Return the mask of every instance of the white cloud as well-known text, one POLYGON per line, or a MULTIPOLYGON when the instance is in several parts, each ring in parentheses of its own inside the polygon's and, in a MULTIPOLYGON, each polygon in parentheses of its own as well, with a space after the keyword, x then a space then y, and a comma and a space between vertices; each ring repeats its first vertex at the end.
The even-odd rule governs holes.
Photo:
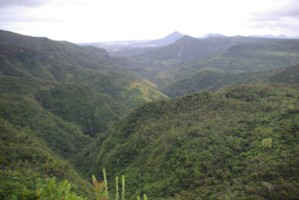
POLYGON ((46 36, 53 39, 64 40, 69 40, 75 42, 105 41, 110 40, 141 39, 152 39, 161 37, 176 30, 194 36, 199 36, 211 32, 215 32, 230 35, 242 34, 246 35, 255 34, 275 34, 296 34, 294 28, 298 23, 295 18, 298 7, 294 0, 225 0, 221 1, 217 0, 118 0, 38 0, 30 1, 20 0, 18 4, 2 6, 1 11, 0 28, 36 36, 46 36), (29 6, 28 2, 36 2, 29 6), (275 18, 280 20, 275 24, 275 18))

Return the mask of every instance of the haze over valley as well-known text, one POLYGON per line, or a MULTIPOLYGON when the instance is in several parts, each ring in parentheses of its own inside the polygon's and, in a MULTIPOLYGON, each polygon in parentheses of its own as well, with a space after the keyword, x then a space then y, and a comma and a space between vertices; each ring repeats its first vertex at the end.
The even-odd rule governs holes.
POLYGON ((299 33, 296 28, 299 23, 297 2, 291 0, 235 1, 162 1, 121 1, 42 0, 30 1, 0 1, 0 4, 0 107, 0 199, 60 199, 71 200, 94 199, 98 200, 125 199, 191 200, 202 199, 297 199, 299 195, 299 139, 299 33))

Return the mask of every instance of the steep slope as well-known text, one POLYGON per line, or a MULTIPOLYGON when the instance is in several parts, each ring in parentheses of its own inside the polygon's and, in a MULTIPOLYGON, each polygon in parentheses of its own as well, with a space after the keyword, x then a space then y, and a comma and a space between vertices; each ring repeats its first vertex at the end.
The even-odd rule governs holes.
POLYGON ((21 35, 5 31, 0 31, 0 157, 1 178, 0 189, 0 199, 35 199, 38 185, 46 182, 45 178, 54 176, 59 180, 66 178, 74 184, 80 194, 85 193, 90 199, 92 194, 90 184, 82 178, 76 167, 78 154, 84 150, 94 139, 98 135, 104 132, 124 115, 147 102, 167 97, 156 89, 155 85, 148 81, 138 77, 125 69, 130 62, 125 59, 118 59, 110 57, 105 50, 92 47, 81 47, 72 43, 53 41, 46 38, 38 38, 21 35))
POLYGON ((37 96, 43 106, 64 119, 81 125, 84 132, 93 134, 106 128, 111 121, 114 121, 124 114, 146 102, 166 97, 158 91, 153 84, 132 74, 130 71, 125 70, 126 66, 131 64, 124 59, 119 59, 110 57, 105 50, 92 47, 82 47, 71 43, 54 41, 44 38, 37 38, 15 34, 10 32, 0 31, 0 73, 5 76, 16 78, 10 80, 9 84, 13 84, 12 80, 18 82, 18 78, 21 77, 51 81, 58 84, 42 92, 37 96), (150 91, 145 94, 145 91, 150 91))
POLYGON ((299 84, 299 64, 297 65, 296 65, 283 69, 279 72, 278 72, 269 78, 269 81, 277 83, 282 83, 295 84, 299 84))
MULTIPOLYGON (((79 193, 84 194, 90 197, 92 196, 91 187, 89 183, 83 179, 73 167, 64 159, 53 151, 48 148, 46 143, 35 135, 35 130, 31 129, 33 127, 26 127, 26 128, 14 125, 0 117, 0 165, 1 169, 0 178, 1 179, 0 186, 0 198, 4 200, 7 199, 36 199, 36 191, 39 184, 45 184, 45 178, 51 176, 56 176, 58 180, 66 178, 76 185, 76 191, 79 193)), ((61 124, 60 130, 64 128, 61 124)), ((51 129, 55 130, 54 125, 51 129)), ((56 139, 57 142, 60 139, 56 139)))
POLYGON ((212 68, 216 70, 220 70, 224 72, 232 73, 241 72, 254 72, 275 69, 283 67, 287 67, 299 63, 299 40, 291 39, 265 39, 257 38, 251 41, 244 38, 244 41, 234 45, 230 47, 224 52, 211 58, 204 60, 194 61, 193 64, 187 65, 177 71, 175 75, 176 79, 180 79, 184 77, 193 75, 195 72, 204 68, 212 68))
POLYGON ((42 107, 35 98, 40 89, 46 87, 51 87, 55 85, 47 82, 37 81, 18 78, 17 81, 6 77, 0 77, 0 128, 1 132, 0 157, 1 174, 0 195, 0 199, 31 199, 36 197, 37 184, 44 182, 46 177, 52 176, 56 176, 59 181, 66 178, 78 187, 79 193, 87 193, 91 194, 90 184, 82 178, 72 165, 78 151, 82 151, 85 146, 89 144, 92 140, 81 131, 79 126, 63 120, 42 107))
POLYGON ((157 199, 285 199, 297 199, 299 183, 296 179, 299 173, 297 164, 299 147, 297 143, 299 126, 298 100, 299 96, 299 87, 284 87, 259 84, 257 85, 246 85, 235 87, 213 94, 207 92, 185 96, 171 101, 164 101, 148 104, 137 110, 125 119, 114 129, 109 132, 106 137, 99 138, 89 151, 84 154, 85 162, 94 163, 89 166, 89 173, 94 173, 99 166, 108 168, 114 174, 126 174, 128 193, 134 196, 135 192, 146 193, 151 197, 157 199))
MULTIPOLYGON (((76 84, 51 82, 24 77, 4 76, 0 78, 0 95, 12 97, 15 96, 28 99, 27 103, 24 102, 24 109, 31 102, 40 106, 66 121, 76 124, 80 129, 84 133, 92 136, 106 130, 109 125, 110 124, 118 120, 124 113, 123 109, 109 96, 100 94, 86 85, 77 83, 76 84)), ((13 105, 19 99, 12 99, 11 104, 13 105)), ((28 117, 32 117, 30 113, 28 117)), ((21 116, 19 120, 23 120, 21 116)))
POLYGON ((232 85, 249 83, 266 82, 270 82, 292 84, 299 84, 299 65, 295 65, 290 67, 279 69, 266 71, 256 72, 229 73, 221 72, 209 69, 204 69, 190 77, 182 80, 177 81, 173 83, 162 89, 163 93, 171 97, 176 97, 184 95, 190 93, 194 93, 205 90, 210 91, 214 91, 218 89, 232 85))
POLYGON ((220 72, 218 71, 208 69, 204 69, 191 77, 173 83, 162 89, 163 93, 164 93, 171 97, 176 97, 184 95, 190 93, 194 93, 206 90, 207 91, 214 91, 221 88, 231 85, 248 83, 265 81, 273 73, 272 71, 266 72, 246 72, 233 74, 220 72))

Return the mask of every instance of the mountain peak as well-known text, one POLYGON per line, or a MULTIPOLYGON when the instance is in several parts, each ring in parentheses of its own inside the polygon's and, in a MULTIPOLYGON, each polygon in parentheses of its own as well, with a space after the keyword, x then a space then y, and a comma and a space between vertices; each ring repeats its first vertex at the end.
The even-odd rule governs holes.
POLYGON ((174 32, 168 35, 163 38, 147 42, 147 44, 149 44, 153 46, 165 46, 173 43, 179 39, 185 36, 185 35, 177 31, 174 32))
POLYGON ((164 39, 168 38, 171 39, 169 38, 173 39, 177 39, 181 38, 185 36, 185 34, 183 34, 177 31, 174 32, 170 34, 165 37, 164 38, 164 39))
POLYGON ((189 43, 191 41, 197 41, 199 40, 195 38, 188 35, 184 35, 184 36, 180 38, 175 42, 179 43, 183 43, 188 42, 189 43))

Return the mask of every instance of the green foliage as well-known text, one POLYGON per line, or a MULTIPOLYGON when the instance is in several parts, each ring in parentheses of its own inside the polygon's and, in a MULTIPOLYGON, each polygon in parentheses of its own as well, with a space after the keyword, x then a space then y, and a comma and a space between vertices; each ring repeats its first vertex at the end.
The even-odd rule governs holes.
POLYGON ((232 85, 261 82, 270 82, 291 84, 295 84, 299 83, 299 65, 289 67, 282 69, 284 70, 279 69, 274 71, 273 70, 260 72, 255 72, 229 73, 225 73, 214 70, 208 69, 204 69, 190 77, 175 82, 162 89, 164 93, 171 97, 181 96, 188 93, 193 93, 205 90, 210 91, 214 91, 218 89, 232 85))
POLYGON ((94 166, 100 165, 110 169, 115 173, 121 173, 126 174, 126 198, 136 199, 137 195, 146 193, 159 199, 266 199, 270 197, 277 199, 296 199, 299 184, 295 177, 299 174, 297 164, 299 147, 297 143, 299 120, 298 106, 299 90, 297 86, 290 87, 261 84, 236 86, 212 94, 207 92, 183 96, 174 100, 169 100, 146 104, 124 119, 105 137, 99 138, 95 144, 101 147, 99 151, 90 150, 86 154, 94 158, 94 166), (265 182, 271 184, 271 190, 265 186, 265 182))
MULTIPOLYGON (((22 188, 21 183, 23 179, 33 183, 36 178, 22 177, 21 171, 34 170, 37 177, 42 178, 55 176, 59 180, 66 179, 77 186, 76 191, 89 197, 93 188, 79 174, 76 168, 81 168, 83 164, 79 159, 79 153, 94 140, 90 136, 95 137, 105 131, 122 116, 138 106, 155 99, 165 98, 165 96, 156 89, 154 85, 136 76, 124 69, 127 65, 125 60, 110 57, 105 50, 91 47, 83 47, 66 42, 53 41, 46 38, 29 37, 5 31, 0 31, 0 127, 1 131, 0 150, 0 166, 7 176, 15 178, 17 187, 22 188), (139 83, 134 89, 130 89, 137 81, 139 83)), ((1 197, 8 198, 15 194, 10 179, 6 178, 2 181, 0 190, 5 191, 1 197)), ((33 187, 24 185, 25 190, 31 191, 33 187)), ((22 192, 17 192, 19 198, 22 192)))
POLYGON ((56 176, 60 180, 66 178, 78 186, 77 191, 88 196, 90 195, 90 189, 87 181, 83 180, 76 170, 66 160, 62 159, 60 155, 51 150, 43 140, 33 134, 34 131, 28 127, 24 128, 16 126, 0 117, 0 163, 1 171, 0 176, 1 180, 0 189, 0 199, 6 199, 13 195, 21 198, 24 192, 27 195, 34 193, 35 187, 37 180, 49 176, 56 176))
POLYGON ((88 87, 80 84, 61 84, 48 90, 41 91, 40 93, 36 95, 41 105, 48 110, 67 121, 74 123, 80 126, 83 132, 89 135, 94 136, 100 132, 107 130, 108 126, 118 120, 121 115, 123 115, 123 112, 120 106, 111 98, 105 95, 100 94, 88 87))
POLYGON ((115 192, 116 190, 115 195, 115 200, 119 200, 119 183, 118 176, 116 176, 115 179, 115 185, 116 183, 115 187, 116 185, 115 192))
POLYGON ((96 198, 96 200, 108 200, 109 198, 108 190, 107 185, 107 181, 104 181, 107 179, 103 179, 105 180, 101 182, 99 180, 99 183, 94 175, 93 174, 92 179, 93 187, 95 192, 96 198))
POLYGON ((59 183, 57 183, 55 178, 51 178, 46 181, 46 183, 40 185, 38 190, 36 192, 37 199, 46 200, 55 200, 59 199, 70 200, 84 200, 85 198, 79 196, 75 193, 71 191, 71 184, 66 180, 63 181, 59 183))
MULTIPOLYGON (((145 193, 143 196, 143 200, 147 200, 147 195, 145 193)), ((138 194, 137 199, 137 200, 141 200, 140 196, 138 194)))
POLYGON ((3 170, 3 168, 0 174, 0 199, 6 200, 15 199, 36 199, 36 193, 37 185, 38 181, 41 181, 40 176, 38 173, 36 173, 29 169, 15 170, 3 170))
POLYGON ((121 200, 125 200, 125 177, 123 174, 121 177, 121 181, 122 185, 121 183, 122 187, 121 200))
MULTIPOLYGON (((39 38, 29 37, 4 31, 0 31, 0 51, 2 52, 0 56, 0 74, 11 77, 26 78, 51 81, 57 83, 66 83, 70 85, 57 86, 54 90, 46 91, 42 94, 54 99, 45 99, 45 106, 57 112, 57 107, 51 103, 56 103, 61 107, 62 111, 59 115, 70 121, 83 125, 84 132, 87 128, 86 123, 78 117, 82 117, 82 110, 86 108, 87 115, 85 119, 90 119, 93 123, 100 123, 97 121, 104 121, 104 123, 108 123, 115 119, 119 114, 123 115, 146 102, 166 97, 157 90, 153 84, 146 84, 147 81, 138 77, 126 69, 131 63, 124 59, 110 57, 104 49, 89 47, 83 47, 72 43, 53 41, 46 38, 39 38), (88 94, 84 99, 92 104, 83 103, 83 108, 79 109, 82 102, 77 95, 83 95, 88 94), (133 90, 129 89, 136 82, 141 84, 133 90), (144 97, 144 90, 150 91, 148 96, 144 97), (93 107, 96 112, 89 113, 93 107), (77 119, 72 113, 79 114, 77 119), (66 105, 66 101, 70 101, 70 106, 66 105), (61 95, 62 99, 58 99, 57 95, 61 95), (69 92, 64 92, 69 88, 69 92), (95 100, 100 100, 99 104, 95 100), (73 98, 75 94, 77 98, 73 98), (73 106, 77 103, 78 106, 73 106)), ((94 124, 99 126, 95 129, 103 129, 108 128, 104 124, 94 124)))
MULTIPOLYGON (((134 57, 145 66, 136 68, 136 72, 151 79, 161 86, 173 83, 164 89, 171 97, 201 90, 214 90, 237 83, 264 81, 286 84, 276 85, 260 84, 235 86, 213 93, 203 92, 169 100, 150 82, 138 77, 125 68, 137 66, 125 59, 111 57, 102 49, 78 46, 67 42, 52 41, 46 38, 36 38, 0 31, 0 183, 0 199, 84 199, 75 193, 92 199, 91 186, 80 175, 97 174, 99 166, 106 167, 114 174, 127 174, 121 177, 121 194, 120 196, 118 178, 115 179, 115 199, 142 199, 138 194, 148 194, 160 199, 296 199, 299 195, 298 169, 299 91, 297 85, 286 85, 298 83, 298 65, 284 69, 259 73, 261 71, 298 63, 298 40, 275 40, 237 37, 200 40, 188 37, 182 39, 172 45, 134 57), (58 179, 45 179, 54 176, 58 179), (122 122, 116 122, 123 116, 122 122), (151 102, 160 99, 165 99, 157 102, 151 102)), ((103 182, 99 182, 92 176, 94 190, 98 199, 108 199, 108 182, 112 177, 103 172, 103 182)))
POLYGON ((109 198, 108 187, 107 179, 106 175, 106 171, 105 168, 102 169, 103 173, 104 180, 105 194, 107 198, 109 198))
POLYGON ((171 84, 161 90, 170 97, 176 97, 184 95, 190 93, 194 93, 206 90, 207 91, 214 91, 232 85, 242 84, 263 81, 267 79, 273 73, 269 72, 248 72, 229 74, 231 73, 225 73, 209 69, 204 69, 188 78, 174 82, 176 83, 171 84))
POLYGON ((272 139, 273 138, 265 138, 263 139, 262 139, 261 143, 263 148, 268 149, 272 149, 273 144, 272 139))
MULTIPOLYGON (((96 180, 96 178, 93 174, 92 176, 92 180, 96 197, 97 200, 108 200, 109 198, 108 186, 108 182, 106 176, 106 172, 104 168, 103 170, 102 169, 103 173, 104 180, 101 182, 96 180)), ((124 200, 125 198, 125 177, 123 174, 121 177, 121 199, 124 200)), ((116 176, 115 181, 116 181, 115 198, 117 200, 119 199, 119 189, 118 180, 118 176, 116 176)))
POLYGON ((289 67, 279 71, 281 72, 276 73, 268 79, 272 82, 279 83, 297 84, 299 83, 299 65, 296 65, 289 67))
POLYGON ((147 200, 147 195, 145 193, 143 196, 143 200, 147 200))

